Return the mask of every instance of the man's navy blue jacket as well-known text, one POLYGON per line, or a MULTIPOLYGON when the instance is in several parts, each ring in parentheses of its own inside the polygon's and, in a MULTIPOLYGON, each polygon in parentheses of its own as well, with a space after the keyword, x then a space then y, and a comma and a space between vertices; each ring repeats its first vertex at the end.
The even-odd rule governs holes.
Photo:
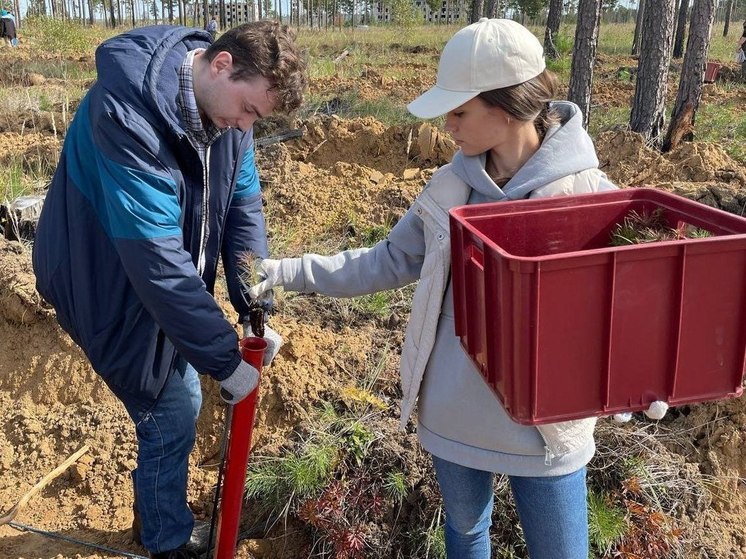
POLYGON ((203 164, 187 137, 177 102, 179 69, 188 51, 210 45, 208 32, 180 27, 156 26, 134 30, 104 42, 96 51, 97 81, 84 98, 67 133, 60 161, 45 201, 33 249, 33 262, 39 293, 56 308, 58 321, 90 359, 92 366, 122 400, 156 398, 174 366, 177 352, 200 372, 221 380, 233 373, 240 361, 237 335, 211 295, 216 277, 218 257, 222 254, 231 302, 243 320, 248 313, 238 282, 238 260, 247 250, 260 257, 267 257, 267 241, 251 132, 227 131, 209 148, 209 185, 205 187, 203 164))

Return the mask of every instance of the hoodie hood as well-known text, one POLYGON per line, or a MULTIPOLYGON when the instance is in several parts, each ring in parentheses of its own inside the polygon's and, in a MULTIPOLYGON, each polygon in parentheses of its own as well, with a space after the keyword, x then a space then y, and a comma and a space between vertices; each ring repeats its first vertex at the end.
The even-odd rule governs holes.
POLYGON ((452 162, 453 172, 488 200, 519 199, 525 198, 534 190, 567 176, 589 169, 598 168, 598 161, 593 143, 582 125, 582 114, 578 106, 565 100, 551 103, 551 108, 560 114, 560 123, 549 129, 540 147, 502 189, 495 184, 485 170, 486 152, 476 156, 464 156, 460 150, 454 156, 452 162))
POLYGON ((182 119, 176 102, 179 87, 178 68, 188 52, 198 48, 207 48, 211 42, 211 35, 205 31, 185 27, 161 25, 139 28, 112 38, 101 44, 96 51, 97 84, 109 91, 116 92, 117 97, 135 107, 141 106, 146 112, 161 116, 168 126, 178 132, 183 132, 182 119))

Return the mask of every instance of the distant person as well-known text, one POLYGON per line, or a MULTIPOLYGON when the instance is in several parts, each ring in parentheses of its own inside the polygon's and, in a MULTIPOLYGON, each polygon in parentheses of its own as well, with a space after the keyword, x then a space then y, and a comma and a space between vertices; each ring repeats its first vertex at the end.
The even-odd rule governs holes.
POLYGON ((212 16, 210 20, 207 25, 207 29, 206 29, 211 35, 213 39, 214 40, 215 40, 217 35, 218 29, 218 24, 216 18, 216 16, 212 16))
POLYGON ((746 84, 746 21, 744 21, 743 26, 743 31, 741 36, 738 41, 737 55, 741 62, 741 80, 746 84))
POLYGON ((431 455, 444 502, 446 549, 450 559, 489 559, 494 473, 508 475, 531 559, 587 559, 589 555, 586 466, 594 454, 594 418, 535 426, 517 424, 512 420, 460 344, 455 333, 453 291, 451 280, 448 209, 460 205, 597 192, 616 188, 599 169, 593 143, 583 127, 581 110, 570 102, 553 100, 557 93, 557 78, 546 69, 542 46, 532 33, 515 21, 484 18, 458 31, 447 43, 440 58, 435 86, 408 105, 409 112, 424 119, 445 115, 445 127, 460 148, 451 163, 439 169, 414 204, 383 241, 370 248, 352 249, 329 257, 306 253, 303 257, 263 261, 259 269, 266 279, 249 291, 253 298, 278 285, 288 290, 338 296, 354 296, 398 288, 419 280, 411 306, 412 310, 401 355, 402 427, 406 424, 418 399, 418 438, 431 455))
POLYGON ((4 45, 15 47, 18 43, 16 31, 15 19, 14 15, 3 8, 0 12, 0 35, 3 39, 4 45))
MULTIPOLYGON (((137 467, 132 474, 135 492, 133 535, 156 559, 190 559, 205 551, 209 526, 196 523, 187 503, 188 464, 202 398, 198 371, 220 383, 222 397, 231 404, 239 402, 257 386, 259 372, 240 357, 237 333, 212 295, 221 258, 231 302, 247 332, 250 306, 240 276, 247 251, 266 258, 268 249, 252 131, 255 121, 276 111, 289 112, 299 107, 307 81, 306 64, 290 30, 278 22, 266 20, 241 25, 226 32, 214 43, 205 31, 173 26, 141 27, 105 41, 96 51, 98 78, 77 109, 41 213, 33 249, 33 264, 39 293, 55 307, 59 324, 85 352, 92 366, 122 403, 133 421, 138 444, 137 467)), ((282 340, 267 327, 265 365, 275 355, 282 340)))

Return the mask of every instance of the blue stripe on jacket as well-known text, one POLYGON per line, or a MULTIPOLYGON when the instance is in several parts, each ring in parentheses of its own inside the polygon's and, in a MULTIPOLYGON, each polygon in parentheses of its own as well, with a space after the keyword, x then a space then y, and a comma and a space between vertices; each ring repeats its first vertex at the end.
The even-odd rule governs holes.
POLYGON ((233 196, 234 200, 255 196, 260 194, 260 185, 256 169, 255 162, 254 145, 252 141, 251 145, 245 152, 242 162, 239 174, 237 178, 235 191, 233 196))

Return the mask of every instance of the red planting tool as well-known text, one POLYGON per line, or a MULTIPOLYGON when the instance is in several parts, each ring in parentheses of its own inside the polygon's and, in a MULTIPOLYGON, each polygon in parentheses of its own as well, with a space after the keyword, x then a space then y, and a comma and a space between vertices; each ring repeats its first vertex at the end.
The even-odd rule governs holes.
MULTIPOLYGON (((243 497, 246 471, 248 462, 259 389, 259 384, 242 402, 228 407, 226 422, 226 448, 216 491, 220 504, 217 514, 217 532, 214 559, 234 559, 236 549, 243 497)), ((240 342, 240 348, 243 360, 257 369, 260 373, 260 381, 264 354, 268 343, 261 337, 264 333, 263 319, 252 318, 252 329, 255 336, 243 338, 240 342)))

